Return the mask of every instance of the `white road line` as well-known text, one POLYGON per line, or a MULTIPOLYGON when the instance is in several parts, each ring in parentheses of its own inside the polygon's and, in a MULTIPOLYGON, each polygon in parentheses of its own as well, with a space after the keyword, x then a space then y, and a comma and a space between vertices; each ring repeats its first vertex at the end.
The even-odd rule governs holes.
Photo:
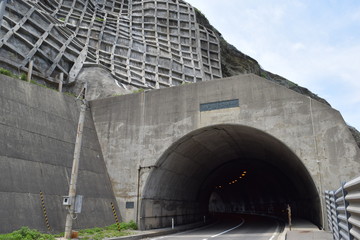
MULTIPOLYGON (((164 237, 160 237, 156 238, 150 238, 150 240, 156 240, 166 238, 164 237)), ((147 237, 146 239, 148 239, 147 237)))
POLYGON ((274 240, 278 232, 280 227, 278 222, 277 221, 277 226, 275 231, 272 236, 269 240, 274 240))
POLYGON ((216 222, 208 225, 203 226, 199 228, 192 229, 184 231, 181 231, 177 233, 172 234, 165 236, 153 238, 146 238, 150 240, 155 240, 162 239, 164 238, 183 234, 197 231, 203 229, 209 228, 214 225, 216 224, 216 222))
MULTIPOLYGON (((239 225, 238 225, 232 228, 218 234, 212 236, 209 238, 214 238, 224 234, 233 230, 243 225, 245 221, 244 220, 243 218, 242 221, 239 225)), ((208 238, 204 238, 206 239, 201 239, 204 240, 208 240, 208 238)))

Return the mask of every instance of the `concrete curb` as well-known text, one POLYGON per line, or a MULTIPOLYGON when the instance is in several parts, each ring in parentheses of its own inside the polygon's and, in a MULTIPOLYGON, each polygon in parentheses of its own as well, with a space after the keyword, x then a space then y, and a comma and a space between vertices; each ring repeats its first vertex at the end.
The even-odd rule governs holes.
POLYGON ((207 225, 201 222, 201 223, 190 224, 188 225, 176 227, 174 229, 170 228, 161 229, 153 231, 144 231, 144 233, 142 233, 134 235, 122 237, 109 238, 108 240, 138 240, 146 238, 162 236, 163 235, 173 234, 176 233, 200 227, 207 225))
POLYGON ((286 240, 286 237, 288 229, 289 228, 285 227, 282 232, 281 231, 277 238, 277 240, 286 240))

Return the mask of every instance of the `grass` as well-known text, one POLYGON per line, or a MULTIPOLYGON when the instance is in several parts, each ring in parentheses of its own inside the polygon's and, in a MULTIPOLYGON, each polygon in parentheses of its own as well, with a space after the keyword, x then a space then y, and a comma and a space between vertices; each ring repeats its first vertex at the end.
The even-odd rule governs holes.
POLYGON ((58 91, 56 89, 52 88, 37 82, 34 80, 30 80, 30 83, 34 84, 38 86, 42 87, 56 91, 58 91))
POLYGON ((64 94, 69 96, 77 98, 76 97, 78 96, 74 93, 70 92, 61 92, 64 94))
POLYGON ((21 75, 17 75, 11 72, 11 71, 0 67, 0 74, 1 74, 14 78, 20 79, 26 81, 27 79, 27 74, 23 73, 21 75))
MULTIPOLYGON (((86 240, 101 240, 105 238, 117 237, 131 235, 131 230, 136 230, 138 225, 133 221, 126 223, 124 222, 119 224, 120 229, 121 231, 118 230, 118 226, 119 225, 115 224, 102 228, 97 227, 88 229, 80 230, 79 233, 79 239, 86 240)), ((43 234, 34 229, 30 229, 27 227, 23 227, 9 234, 0 234, 0 240, 55 240, 55 237, 63 237, 64 233, 53 235, 47 234, 43 234)))
POLYGON ((18 77, 14 74, 9 70, 2 68, 0 68, 0 74, 1 74, 11 77, 18 77))
POLYGON ((43 234, 39 232, 36 230, 30 229, 27 227, 20 228, 20 229, 8 234, 4 234, 0 235, 0 240, 55 240, 55 237, 51 235, 47 234, 43 234))
MULTIPOLYGON (((0 68, 0 74, 1 74, 14 78, 19 79, 25 81, 27 81, 27 75, 26 73, 22 73, 19 75, 14 74, 9 70, 2 68, 0 68)), ((42 87, 56 91, 56 89, 49 87, 45 85, 39 83, 34 80, 31 79, 30 82, 31 83, 42 87)))
POLYGON ((27 78, 27 74, 23 73, 20 75, 13 74, 11 71, 0 67, 0 74, 1 74, 14 78, 20 79, 26 81, 27 78))
POLYGON ((267 78, 267 76, 264 71, 261 71, 260 76, 264 78, 267 78))
POLYGON ((27 74, 23 73, 22 73, 19 78, 24 81, 27 81, 27 74))
POLYGON ((118 225, 116 224, 111 225, 103 228, 95 228, 80 230, 79 233, 79 239, 90 240, 101 240, 105 238, 117 237, 131 235, 131 230, 136 230, 137 226, 135 222, 131 221, 129 223, 125 223, 125 222, 119 224, 119 225, 121 231, 118 230, 118 225))
POLYGON ((133 91, 132 93, 140 93, 146 91, 144 89, 140 88, 138 89, 133 91))

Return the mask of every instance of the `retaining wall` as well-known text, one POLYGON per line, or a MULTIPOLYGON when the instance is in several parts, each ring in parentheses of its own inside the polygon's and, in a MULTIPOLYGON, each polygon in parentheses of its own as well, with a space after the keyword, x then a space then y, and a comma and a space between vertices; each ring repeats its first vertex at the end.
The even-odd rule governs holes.
MULTIPOLYGON (((23 226, 28 226, 45 232, 49 231, 45 221, 40 196, 40 191, 44 192, 44 201, 48 218, 48 222, 52 232, 59 232, 64 231, 66 209, 62 204, 62 196, 68 195, 68 184, 70 180, 74 146, 80 106, 74 97, 67 96, 61 93, 32 84, 0 75, 0 197, 1 201, 0 210, 0 233, 10 232, 23 226)), ((78 194, 84 196, 82 211, 74 222, 74 229, 108 225, 115 223, 111 207, 111 202, 116 203, 89 109, 86 116, 78 182, 78 194)))

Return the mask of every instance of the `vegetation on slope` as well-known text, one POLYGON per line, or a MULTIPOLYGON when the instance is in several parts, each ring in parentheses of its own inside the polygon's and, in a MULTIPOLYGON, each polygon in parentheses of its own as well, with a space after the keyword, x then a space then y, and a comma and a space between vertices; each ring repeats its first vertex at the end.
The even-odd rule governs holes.
POLYGON ((4 234, 0 235, 0 240, 55 240, 55 237, 51 235, 47 234, 43 234, 39 232, 36 230, 30 229, 27 227, 20 228, 20 229, 8 234, 4 234))
POLYGON ((356 142, 357 142, 358 147, 360 148, 360 132, 355 128, 351 126, 349 126, 349 129, 354 137, 356 142))
MULTIPOLYGON (((123 222, 118 224, 114 224, 103 228, 97 228, 99 227, 88 229, 84 229, 79 231, 79 235, 78 239, 87 240, 99 240, 116 237, 127 236, 135 233, 133 230, 137 230, 137 224, 133 221, 127 222, 129 223, 123 222)), ((20 229, 8 234, 0 234, 0 240, 55 240, 56 238, 64 236, 64 233, 53 235, 40 233, 39 231, 25 227, 21 227, 20 229)))

